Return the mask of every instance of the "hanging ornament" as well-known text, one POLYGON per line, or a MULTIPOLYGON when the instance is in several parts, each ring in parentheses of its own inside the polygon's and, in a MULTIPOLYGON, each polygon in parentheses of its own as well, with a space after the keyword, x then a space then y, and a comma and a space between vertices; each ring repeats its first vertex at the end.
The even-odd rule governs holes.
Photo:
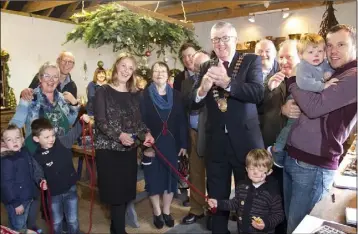
POLYGON ((149 57, 150 55, 151 57, 151 52, 149 50, 145 52, 145 56, 149 57))
POLYGON ((167 62, 170 60, 166 57, 164 57, 164 62, 168 63, 167 62))

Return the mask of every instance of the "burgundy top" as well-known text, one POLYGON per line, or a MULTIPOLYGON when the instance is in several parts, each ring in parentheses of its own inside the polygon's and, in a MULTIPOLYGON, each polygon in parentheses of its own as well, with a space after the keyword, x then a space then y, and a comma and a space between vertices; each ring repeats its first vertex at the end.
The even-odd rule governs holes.
POLYGON ((303 112, 299 118, 293 125, 289 135, 287 143, 288 147, 288 152, 291 157, 301 161, 327 169, 338 169, 338 161, 343 152, 343 143, 346 141, 356 122, 357 112, 357 61, 355 60, 339 68, 335 72, 332 76, 340 80, 340 82, 318 93, 311 92, 302 90, 298 88, 297 84, 291 84, 290 90, 295 101, 303 112))

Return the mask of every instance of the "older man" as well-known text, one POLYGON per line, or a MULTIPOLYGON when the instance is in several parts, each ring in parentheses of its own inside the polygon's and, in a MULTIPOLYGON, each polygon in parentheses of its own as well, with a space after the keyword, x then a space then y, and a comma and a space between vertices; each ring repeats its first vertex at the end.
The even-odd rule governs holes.
MULTIPOLYGON (((70 73, 73 68, 75 63, 75 59, 73 54, 70 52, 65 51, 60 53, 59 57, 57 59, 57 63, 59 67, 60 71, 60 74, 59 83, 57 87, 57 90, 63 93, 66 99, 66 92, 70 93, 71 94, 76 98, 77 98, 77 87, 75 83, 71 78, 71 77, 70 73)), ((31 83, 29 87, 29 88, 24 89, 21 93, 21 97, 27 100, 31 100, 32 98, 32 90, 36 88, 39 84, 38 74, 36 74, 31 83)))
POLYGON ((338 167, 339 158, 343 152, 343 144, 356 123, 357 113, 357 72, 356 49, 356 31, 353 27, 346 25, 336 25, 330 29, 326 37, 327 47, 327 57, 330 64, 336 72, 331 76, 340 80, 336 85, 328 88, 319 93, 300 90, 295 83, 290 86, 290 90, 295 101, 301 109, 302 113, 292 128, 287 142, 288 148, 288 156, 285 160, 284 167, 284 190, 285 210, 288 221, 287 233, 292 233, 304 217, 305 215, 309 214, 316 203, 327 193, 333 182, 335 172, 338 167))
MULTIPOLYGON (((204 161, 205 149, 205 124, 207 116, 206 106, 196 111, 191 111, 190 108, 191 100, 186 100, 188 113, 190 122, 190 137, 191 143, 189 153, 189 167, 190 169, 189 178, 192 184, 204 194, 206 193, 205 163, 204 161)), ((193 86, 197 81, 200 70, 200 65, 210 60, 210 56, 206 51, 198 50, 192 55, 193 68, 195 75, 188 79, 182 80, 181 90, 184 98, 188 98, 193 86)), ((191 191, 190 196, 190 210, 188 215, 184 217, 183 222, 185 224, 192 224, 204 216, 205 198, 202 197, 194 191, 191 191)))
MULTIPOLYGON (((217 58, 204 63, 201 68, 199 77, 200 81, 194 88, 191 96, 193 101, 192 108, 196 109, 206 105, 208 113, 206 125, 206 138, 207 176, 209 196, 218 199, 228 199, 231 191, 231 178, 233 172, 236 182, 245 179, 246 175, 245 170, 245 161, 247 153, 253 149, 264 147, 260 129, 256 104, 260 103, 263 98, 264 93, 264 89, 262 77, 261 58, 253 54, 242 54, 236 51, 237 35, 237 31, 230 23, 224 22, 218 22, 211 28, 211 41, 217 58)), ((212 233, 228 233, 228 220, 229 212, 223 211, 217 211, 212 218, 212 233)), ((241 219, 246 217, 238 217, 241 219)))
POLYGON ((266 39, 262 39, 256 44, 255 49, 255 54, 260 56, 261 57, 262 65, 262 69, 264 84, 267 84, 269 78, 279 71, 279 66, 277 61, 276 60, 276 56, 277 52, 274 43, 270 40, 266 39))

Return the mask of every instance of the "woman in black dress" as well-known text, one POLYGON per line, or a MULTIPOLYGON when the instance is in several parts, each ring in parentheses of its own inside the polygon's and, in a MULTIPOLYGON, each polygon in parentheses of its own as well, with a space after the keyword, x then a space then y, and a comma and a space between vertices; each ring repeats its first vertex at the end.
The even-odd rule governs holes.
POLYGON ((99 194, 102 202, 110 205, 111 219, 111 234, 121 234, 126 233, 125 228, 125 216, 126 204, 134 199, 136 195, 137 161, 136 153, 137 151, 133 135, 141 134, 145 134, 144 146, 151 146, 154 140, 145 124, 142 122, 139 107, 139 98, 135 84, 134 73, 136 67, 136 63, 134 57, 125 53, 121 53, 113 66, 113 70, 111 79, 109 83, 98 88, 96 92, 94 106, 95 136, 96 161, 98 176, 98 184, 99 194))
MULTIPOLYGON (((149 128, 156 140, 156 146, 163 154, 166 158, 174 167, 178 168, 178 156, 182 156, 186 154, 186 150, 188 145, 188 130, 187 121, 182 103, 181 97, 179 92, 171 88, 167 83, 169 76, 169 68, 164 62, 156 62, 151 69, 153 83, 144 91, 141 97, 140 105, 143 121, 149 128)), ((164 223, 170 227, 174 226, 174 221, 170 213, 170 207, 174 194, 177 190, 178 177, 160 156, 156 155, 151 158, 144 156, 142 161, 147 192, 148 192, 153 209, 154 218, 153 223, 159 229, 163 227, 164 223), (160 195, 163 195, 163 210, 160 206, 160 195)))

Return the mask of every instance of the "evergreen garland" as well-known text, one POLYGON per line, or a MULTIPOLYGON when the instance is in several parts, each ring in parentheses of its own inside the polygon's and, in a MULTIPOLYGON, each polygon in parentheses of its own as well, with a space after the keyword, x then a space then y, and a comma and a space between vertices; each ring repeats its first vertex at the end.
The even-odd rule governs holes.
POLYGON ((88 47, 96 48, 108 44, 113 45, 113 51, 127 50, 137 56, 142 56, 149 52, 149 53, 155 49, 158 56, 165 55, 165 49, 169 49, 170 53, 176 54, 179 48, 184 41, 190 40, 195 41, 194 34, 192 30, 187 29, 182 26, 134 13, 126 8, 116 3, 113 3, 100 6, 96 11, 88 12, 84 11, 71 17, 71 20, 77 24, 74 30, 67 34, 66 43, 70 41, 76 41, 80 39, 87 43, 88 47))
POLYGON ((10 73, 8 65, 8 61, 10 58, 9 53, 6 51, 2 49, 1 50, 1 60, 4 61, 4 65, 3 70, 4 68, 5 77, 3 77, 5 80, 6 85, 7 83, 7 92, 5 93, 6 107, 9 108, 13 109, 16 108, 17 104, 16 99, 13 88, 12 89, 9 85, 10 73))
POLYGON ((323 15, 322 19, 323 19, 320 25, 320 30, 318 34, 322 36, 324 38, 326 38, 327 33, 330 28, 338 24, 338 22, 335 16, 334 11, 336 11, 333 7, 333 1, 325 1, 326 6, 326 10, 323 15))

